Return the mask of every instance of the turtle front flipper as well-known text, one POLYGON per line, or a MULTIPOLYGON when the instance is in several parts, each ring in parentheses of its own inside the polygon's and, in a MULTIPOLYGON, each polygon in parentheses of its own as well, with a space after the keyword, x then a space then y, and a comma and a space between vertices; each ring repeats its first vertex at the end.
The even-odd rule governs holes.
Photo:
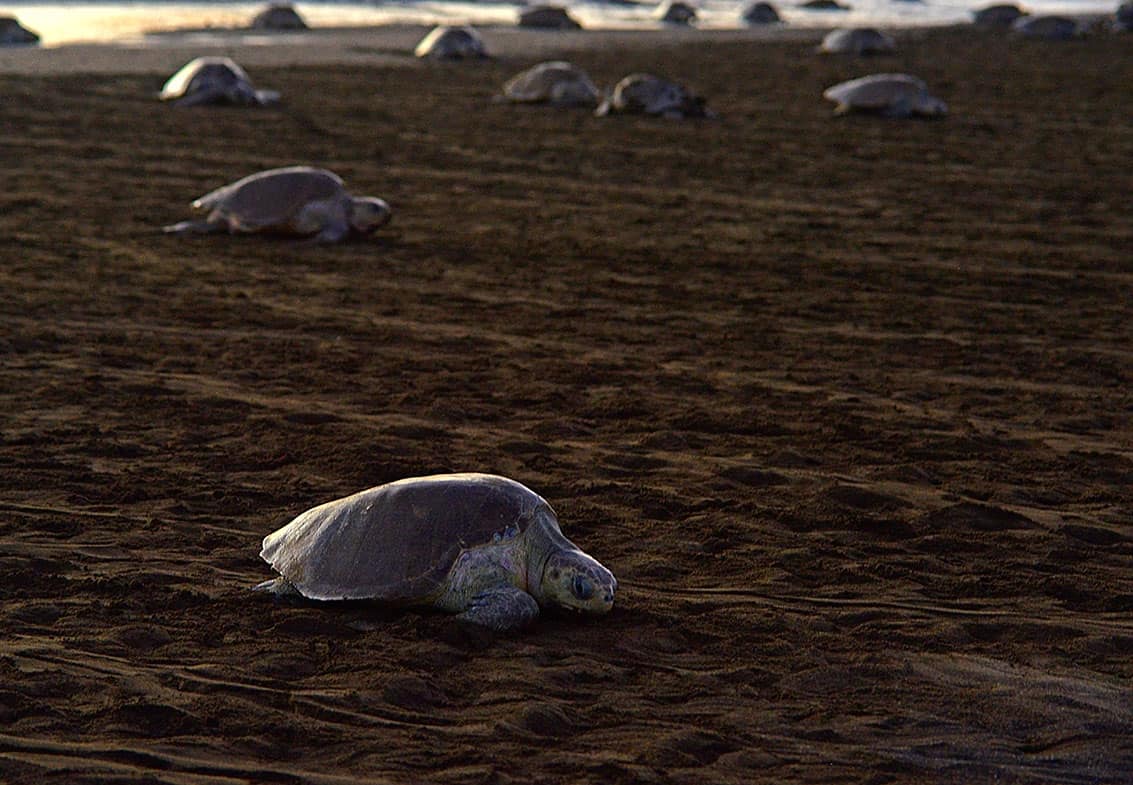
POLYGON ((538 603, 531 595, 515 587, 502 587, 481 592, 475 596, 464 611, 456 616, 459 621, 499 632, 505 632, 521 629, 533 622, 539 613, 538 603))
POLYGON ((276 597, 301 597, 302 595, 296 587, 289 581, 285 578, 281 577, 264 581, 252 587, 252 591, 268 593, 276 597))

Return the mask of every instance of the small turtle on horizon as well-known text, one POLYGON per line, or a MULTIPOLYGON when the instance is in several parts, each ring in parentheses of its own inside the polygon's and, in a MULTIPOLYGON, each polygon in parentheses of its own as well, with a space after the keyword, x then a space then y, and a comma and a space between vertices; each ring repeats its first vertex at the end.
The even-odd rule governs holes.
POLYGON ((1015 4, 999 3, 973 11, 973 25, 985 28, 1008 28, 1018 19, 1027 14, 1022 8, 1015 4))
POLYGON ((680 0, 668 0, 658 5, 654 13, 654 18, 662 22, 675 25, 690 25, 697 20, 698 12, 693 6, 680 0))
POLYGON ((281 576, 256 585, 255 590, 325 601, 372 600, 397 606, 428 607, 456 614, 461 622, 501 632, 527 627, 545 607, 601 616, 612 608, 617 582, 611 572, 564 537, 553 509, 542 497, 516 481, 494 475, 470 473, 406 478, 311 508, 263 539, 261 555, 281 576))
POLYGON ((715 114, 707 109, 704 98, 695 95, 681 85, 647 73, 635 73, 625 77, 616 84, 611 94, 605 98, 594 113, 599 117, 611 114, 643 114, 674 119, 697 118, 716 118, 715 114))
POLYGON ((863 27, 837 29, 830 32, 824 37, 819 47, 818 52, 829 54, 852 54, 862 56, 894 53, 896 47, 893 38, 873 28, 863 27))
POLYGON ((845 114, 851 112, 871 113, 894 118, 922 117, 931 118, 944 116, 947 112, 947 106, 942 100, 929 94, 926 84, 919 78, 905 74, 887 73, 871 75, 837 84, 824 91, 823 96, 837 103, 835 114, 845 114))
POLYGON ((1069 17, 1054 15, 1029 15, 1018 18, 1011 26, 1011 32, 1016 35, 1027 38, 1055 41, 1063 41, 1072 39, 1079 35, 1080 31, 1078 23, 1069 17))
POLYGON ((593 105, 597 103, 601 94, 586 72, 571 63, 564 61, 549 61, 535 65, 511 78, 504 85, 498 100, 516 103, 546 103, 563 106, 578 105, 593 105))
POLYGON ((236 63, 228 57, 206 56, 197 58, 189 62, 168 79, 159 94, 160 100, 172 102, 174 106, 183 107, 211 105, 266 106, 279 102, 280 94, 276 91, 255 89, 247 73, 236 63))
POLYGON ((518 27, 551 30, 574 30, 581 29, 581 24, 571 16, 567 10, 561 6, 547 5, 533 5, 520 11, 518 17, 518 27))
POLYGON ((254 29, 276 31, 296 31, 309 29, 306 23, 293 6, 282 3, 270 5, 262 10, 253 17, 250 27, 254 29))
POLYGON ((1129 32, 1133 31, 1133 1, 1121 3, 1116 9, 1113 21, 1113 29, 1119 32, 1129 32))
POLYGON ((749 24, 756 25, 776 24, 781 22, 781 18, 775 7, 771 3, 762 1, 750 4, 744 11, 742 15, 743 20, 749 24))
POLYGON ((438 26, 428 33, 418 44, 414 51, 415 57, 446 60, 481 59, 489 57, 487 50, 482 38, 471 26, 438 26))
POLYGON ((852 9, 851 5, 842 3, 837 0, 806 0, 800 4, 796 7, 806 10, 823 11, 847 11, 852 9))
POLYGON ((331 171, 304 166, 295 166, 258 172, 210 192, 191 203, 193 211, 208 213, 203 220, 186 221, 164 227, 163 232, 170 234, 213 234, 218 233, 249 234, 253 233, 311 237, 320 242, 336 242, 353 233, 363 235, 371 233, 389 221, 391 214, 389 206, 384 200, 374 197, 353 197, 347 192, 341 179, 331 171))
POLYGON ((31 45, 40 42, 40 36, 34 32, 23 27, 14 16, 0 16, 0 45, 31 45))

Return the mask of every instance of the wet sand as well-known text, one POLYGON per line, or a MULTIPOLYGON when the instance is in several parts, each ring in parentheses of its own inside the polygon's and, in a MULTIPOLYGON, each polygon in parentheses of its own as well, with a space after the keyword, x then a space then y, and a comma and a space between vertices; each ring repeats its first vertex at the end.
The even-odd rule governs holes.
POLYGON ((1128 191, 1133 145, 1128 36, 1053 45, 947 30, 905 35, 900 55, 866 61, 815 56, 812 41, 689 41, 564 52, 604 84, 637 69, 679 76, 705 95, 722 120, 691 124, 492 104, 498 85, 537 58, 511 51, 493 63, 416 65, 377 40, 371 61, 319 65, 256 61, 252 77, 286 96, 280 109, 175 111, 152 100, 167 73, 122 59, 96 77, 81 73, 0 76, 6 180, 0 199, 0 426, 0 780, 12 783, 889 783, 1120 783, 1133 768, 1133 582, 1132 226, 1128 191), (545 616, 527 634, 491 640, 461 632, 447 616, 351 605, 281 604, 247 590, 271 572, 258 558, 259 539, 311 505, 399 477, 472 469, 520 479, 555 505, 567 535, 613 570, 622 582, 615 611, 596 622, 545 616), (253 170, 295 163, 324 165, 394 205, 394 223, 374 239, 330 247, 256 238, 167 238, 158 227, 185 218, 190 199, 253 170), (832 117, 822 88, 874 70, 921 75, 953 109, 939 123, 832 117))

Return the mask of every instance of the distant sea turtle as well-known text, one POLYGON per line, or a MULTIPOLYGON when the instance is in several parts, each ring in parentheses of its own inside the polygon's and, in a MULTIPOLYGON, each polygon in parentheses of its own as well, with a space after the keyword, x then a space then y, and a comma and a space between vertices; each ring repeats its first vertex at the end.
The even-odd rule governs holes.
POLYGON ((549 5, 533 5, 525 8, 519 12, 518 21, 518 26, 526 28, 564 30, 581 29, 581 24, 571 16, 564 7, 549 5))
POLYGON ((600 104, 595 113, 598 117, 614 113, 654 115, 673 119, 694 118, 712 118, 716 115, 706 108, 704 99, 693 94, 679 84, 646 73, 635 73, 625 77, 616 84, 611 94, 600 104))
POLYGON ((40 39, 39 35, 23 27, 14 17, 6 16, 0 16, 0 45, 25 45, 38 43, 40 39))
POLYGON ((191 203, 194 210, 208 213, 204 220, 187 221, 164 227, 164 231, 171 234, 258 233, 313 237, 320 242, 337 242, 352 233, 368 234, 387 223, 392 212, 384 200, 374 197, 353 197, 347 192, 341 179, 331 171, 303 166, 296 166, 259 172, 208 193, 191 203))
POLYGON ((837 0, 805 0, 805 2, 800 3, 798 7, 805 10, 828 11, 847 11, 852 9, 851 5, 842 3, 837 0))
POLYGON ((680 0, 669 0, 658 6, 654 13, 654 17, 658 20, 666 23, 678 25, 689 25, 696 21, 698 14, 694 7, 680 0))
POLYGON ((1128 32, 1133 31, 1133 2, 1125 2, 1116 8, 1113 24, 1114 29, 1121 32, 1128 32))
POLYGON ((253 17, 250 26, 255 29, 277 31, 288 31, 305 30, 309 27, 293 6, 286 4, 272 4, 262 10, 253 17))
POLYGON ((246 72, 230 58, 217 56, 207 56, 193 59, 169 78, 159 94, 161 100, 172 101, 175 106, 186 107, 209 104, 250 105, 264 106, 278 102, 280 96, 277 91, 255 89, 246 72))
POLYGON ((895 51, 895 42, 891 37, 873 28, 864 27, 856 28, 837 29, 828 33, 820 44, 819 51, 823 53, 867 55, 888 54, 895 51))
POLYGON ((457 27, 447 26, 437 26, 420 41, 415 50, 415 55, 420 58, 443 59, 467 59, 488 57, 487 49, 481 37, 473 28, 466 26, 457 27))
POLYGON ((562 61, 548 61, 536 65, 518 74, 505 83, 500 100, 518 103, 549 103, 557 105, 592 105, 598 102, 601 94, 584 70, 568 62, 562 61))
POLYGON ((1077 36, 1080 32, 1078 24, 1072 19, 1067 17, 1054 15, 1029 15, 1018 18, 1011 26, 1012 33, 1023 37, 1055 41, 1069 40, 1077 36))
POLYGON ((750 24, 773 24, 778 23, 782 20, 775 7, 771 3, 760 1, 752 4, 745 9, 742 15, 743 20, 750 24))
POLYGON ((1008 28, 1020 17, 1027 13, 1017 5, 1002 3, 978 9, 973 12, 973 24, 980 27, 989 28, 1008 28))
POLYGON ((915 116, 928 117, 939 117, 947 114, 947 106, 942 100, 929 94, 925 83, 918 78, 905 74, 875 74, 834 85, 823 93, 824 97, 837 103, 836 114, 851 112, 864 112, 899 118, 915 116))
POLYGON ((541 606, 602 615, 612 608, 617 583, 610 571, 563 536, 553 509, 543 498, 516 481, 489 474, 449 474, 405 479, 383 485, 309 509, 264 539, 261 556, 282 576, 254 587, 277 594, 298 594, 312 600, 376 600, 399 606, 431 607, 458 615, 462 621, 499 631, 518 629, 536 619, 541 606))

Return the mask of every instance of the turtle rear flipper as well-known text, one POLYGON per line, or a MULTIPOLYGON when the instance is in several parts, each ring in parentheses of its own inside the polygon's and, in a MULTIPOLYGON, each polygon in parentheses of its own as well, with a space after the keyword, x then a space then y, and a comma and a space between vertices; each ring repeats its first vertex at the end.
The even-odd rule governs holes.
POLYGON ((466 610, 457 616, 459 621, 499 632, 504 632, 522 629, 532 623, 539 614, 539 606, 535 599, 529 594, 515 587, 504 587, 483 592, 475 596, 466 610))
POLYGON ((176 234, 180 235, 193 234, 213 234, 222 233, 227 231, 227 224, 211 220, 187 220, 163 227, 162 231, 167 234, 176 234))

